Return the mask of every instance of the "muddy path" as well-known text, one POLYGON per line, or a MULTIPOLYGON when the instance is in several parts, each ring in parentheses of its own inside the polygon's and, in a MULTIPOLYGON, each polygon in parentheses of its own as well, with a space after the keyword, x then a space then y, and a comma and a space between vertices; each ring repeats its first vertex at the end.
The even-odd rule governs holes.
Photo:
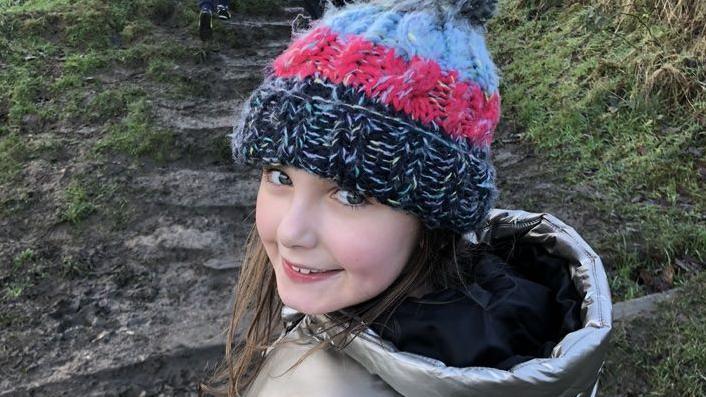
MULTIPOLYGON (((203 48, 199 61, 180 66, 179 75, 211 86, 207 96, 161 97, 159 88, 138 71, 118 70, 99 76, 106 84, 136 84, 149 91, 157 125, 171 131, 179 152, 168 162, 135 161, 118 155, 99 159, 79 155, 59 166, 37 162, 24 171, 29 185, 39 186, 33 193, 43 197, 34 201, 33 218, 0 220, 1 239, 0 252, 10 258, 26 247, 33 247, 35 262, 59 265, 69 257, 75 264, 77 274, 43 278, 19 300, 12 301, 4 308, 3 331, 0 337, 0 395, 193 395, 195 382, 206 377, 220 358, 242 243, 251 229, 257 177, 247 170, 235 169, 224 152, 225 138, 246 95, 262 80, 262 69, 289 42, 291 10, 274 20, 260 17, 238 17, 224 26, 241 40, 238 46, 201 45, 194 32, 166 31, 160 33, 190 48, 203 48), (89 218, 78 227, 54 220, 60 188, 75 175, 87 176, 95 185, 112 186, 110 202, 123 205, 112 215, 126 219, 119 224, 103 215, 89 218)), ((61 143, 75 152, 88 152, 93 131, 63 131, 60 125, 52 133, 70 136, 61 143)))
MULTIPOLYGON (((224 26, 238 38, 238 45, 204 46, 203 61, 180 66, 178 73, 185 78, 201 81, 209 88, 207 96, 167 98, 143 74, 121 69, 98 77, 113 84, 135 83, 150 91, 157 124, 173 132, 180 153, 167 163, 137 162, 119 156, 52 165, 36 162, 24 171, 39 198, 34 201, 33 217, 0 220, 1 241, 0 252, 7 257, 27 246, 36 246, 39 260, 55 264, 70 256, 81 270, 75 276, 45 278, 23 299, 8 303, 0 343, 0 396, 89 395, 141 396, 162 395, 195 395, 195 384, 210 373, 222 356, 226 323, 243 242, 252 226, 257 175, 232 166, 224 139, 249 92, 262 80, 262 70, 290 39, 290 21, 301 9, 290 8, 282 15, 270 18, 239 16, 224 26), (90 218, 78 231, 66 222, 53 222, 50 215, 57 210, 49 200, 71 175, 90 175, 98 184, 114 187, 110 192, 119 221, 90 218)), ((501 192, 499 207, 549 211, 581 230, 589 229, 596 219, 588 203, 594 193, 563 188, 561 176, 517 139, 518 130, 502 124, 493 147, 501 192)), ((67 131, 57 126, 50 133, 62 136, 68 151, 86 151, 95 130, 67 131)), ((199 47, 195 32, 171 31, 166 28, 160 33, 189 47, 199 47)))

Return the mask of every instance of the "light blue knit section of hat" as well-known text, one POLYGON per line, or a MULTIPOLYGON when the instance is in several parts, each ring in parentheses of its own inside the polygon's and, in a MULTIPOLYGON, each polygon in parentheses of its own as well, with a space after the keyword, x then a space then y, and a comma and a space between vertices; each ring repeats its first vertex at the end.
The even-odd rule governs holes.
POLYGON ((457 70, 462 80, 473 80, 487 93, 492 94, 498 90, 498 75, 494 64, 487 49, 484 36, 481 30, 462 20, 443 21, 427 10, 404 12, 386 9, 374 4, 357 4, 327 13, 321 22, 343 37, 350 35, 360 36, 374 43, 395 49, 396 53, 408 60, 416 55, 423 58, 435 60, 444 70, 457 70))

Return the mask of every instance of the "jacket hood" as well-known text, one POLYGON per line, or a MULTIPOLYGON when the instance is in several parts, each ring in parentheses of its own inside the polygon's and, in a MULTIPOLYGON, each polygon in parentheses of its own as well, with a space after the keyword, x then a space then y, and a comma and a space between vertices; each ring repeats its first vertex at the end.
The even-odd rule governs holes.
MULTIPOLYGON (((581 311, 582 327, 564 336, 554 348, 548 358, 535 358, 518 364, 507 370, 484 367, 452 367, 432 358, 401 351, 371 330, 367 330, 359 335, 343 348, 343 352, 404 396, 498 396, 519 395, 528 397, 537 396, 595 396, 598 375, 602 366, 612 325, 612 306, 607 278, 600 258, 573 229, 550 214, 495 209, 490 212, 487 223, 480 231, 464 236, 471 242, 492 244, 501 240, 513 239, 524 244, 537 245, 550 254, 567 260, 572 281, 582 298, 581 311)), ((330 339, 338 330, 326 325, 330 322, 325 315, 307 316, 301 320, 300 326, 317 339, 330 339)), ((285 321, 300 319, 302 314, 284 311, 285 321)))

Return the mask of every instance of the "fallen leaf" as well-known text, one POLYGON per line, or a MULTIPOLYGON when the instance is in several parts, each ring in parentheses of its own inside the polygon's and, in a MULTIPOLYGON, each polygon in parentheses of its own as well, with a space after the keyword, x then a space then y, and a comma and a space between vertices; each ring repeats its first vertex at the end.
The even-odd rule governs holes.
POLYGON ((700 271, 705 265, 692 258, 687 257, 683 259, 679 258, 675 260, 675 265, 679 268, 685 272, 690 273, 695 273, 700 271))

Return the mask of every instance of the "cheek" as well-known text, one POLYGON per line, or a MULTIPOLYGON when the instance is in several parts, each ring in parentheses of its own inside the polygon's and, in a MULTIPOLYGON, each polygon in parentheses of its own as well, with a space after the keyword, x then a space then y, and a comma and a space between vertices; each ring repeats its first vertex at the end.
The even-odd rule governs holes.
POLYGON ((379 223, 375 222, 371 224, 355 224, 343 229, 346 233, 334 233, 330 234, 337 262, 357 278, 361 285, 368 285, 372 288, 377 288, 380 284, 391 283, 402 271, 409 258, 413 242, 409 235, 396 230, 390 230, 379 223))

